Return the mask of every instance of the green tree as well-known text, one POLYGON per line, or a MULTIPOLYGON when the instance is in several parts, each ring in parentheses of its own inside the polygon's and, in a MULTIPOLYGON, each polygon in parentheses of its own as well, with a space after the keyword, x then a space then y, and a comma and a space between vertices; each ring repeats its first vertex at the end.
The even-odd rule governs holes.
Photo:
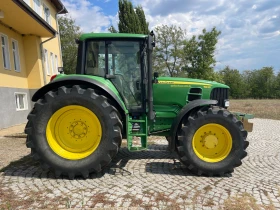
POLYGON ((252 74, 252 80, 251 84, 253 85, 252 92, 253 97, 258 98, 274 98, 275 96, 274 90, 275 78, 274 71, 272 67, 263 67, 263 68, 259 70, 255 70, 252 74))
POLYGON ((243 75, 245 83, 245 88, 249 88, 250 92, 247 96, 248 97, 261 99, 266 98, 276 98, 277 96, 277 85, 277 79, 274 73, 274 69, 271 67, 262 67, 264 68, 258 70, 248 71, 243 72, 243 75))
POLYGON ((146 20, 145 14, 142 7, 141 6, 137 6, 135 9, 136 14, 140 23, 140 34, 149 34, 149 24, 146 20))
POLYGON ((244 95, 245 88, 244 90, 245 82, 242 76, 237 69, 230 69, 229 65, 224 68, 226 69, 221 70, 220 72, 222 76, 224 83, 230 87, 230 96, 233 98, 242 98, 246 95, 244 95))
POLYGON ((179 27, 172 25, 170 26, 164 25, 155 28, 156 39, 156 46, 154 50, 153 68, 155 72, 159 72, 162 75, 167 75, 173 77, 179 76, 183 76, 181 70, 183 64, 182 60, 183 56, 183 42, 185 38, 185 32, 179 27))
POLYGON ((60 16, 58 20, 59 25, 60 37, 61 41, 62 57, 63 61, 64 71, 67 74, 75 73, 76 72, 77 58, 77 51, 78 47, 75 41, 77 39, 80 37, 81 33, 80 27, 76 25, 74 20, 71 17, 67 16, 60 16))
POLYGON ((217 80, 217 75, 214 71, 214 69, 216 62, 214 53, 216 49, 216 45, 218 41, 218 36, 222 33, 214 27, 210 32, 207 32, 206 29, 203 29, 202 34, 197 37, 193 36, 190 40, 186 40, 184 43, 184 62, 185 64, 183 68, 187 73, 188 77, 203 79, 213 80, 217 80))
POLYGON ((118 33, 118 32, 115 28, 114 26, 110 26, 108 30, 109 32, 114 33, 118 33))
POLYGON ((280 71, 275 79, 275 90, 276 98, 279 98, 280 100, 280 71))
POLYGON ((118 27, 120 33, 134 33, 136 34, 141 32, 140 22, 137 15, 134 10, 132 3, 128 0, 119 0, 119 13, 118 11, 119 19, 118 27))

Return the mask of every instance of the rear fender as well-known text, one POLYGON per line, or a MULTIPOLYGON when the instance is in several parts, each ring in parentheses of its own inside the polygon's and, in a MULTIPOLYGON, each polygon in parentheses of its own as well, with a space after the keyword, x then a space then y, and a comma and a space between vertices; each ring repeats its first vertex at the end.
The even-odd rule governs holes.
POLYGON ((171 151, 175 151, 175 145, 177 133, 178 128, 180 125, 184 117, 189 115, 193 110, 202 106, 213 105, 215 105, 219 102, 215 100, 208 100, 198 99, 200 100, 195 100, 190 102, 182 108, 178 115, 177 116, 174 120, 171 127, 171 131, 170 132, 171 136, 169 144, 169 147, 171 151))
POLYGON ((41 98, 48 92, 52 90, 54 90, 62 86, 68 86, 81 85, 98 90, 102 91, 106 97, 110 99, 114 104, 113 104, 119 111, 124 117, 127 110, 122 100, 106 85, 96 80, 84 77, 68 76, 66 77, 59 78, 55 80, 54 80, 41 88, 36 92, 35 93, 32 98, 32 101, 35 102, 41 98))

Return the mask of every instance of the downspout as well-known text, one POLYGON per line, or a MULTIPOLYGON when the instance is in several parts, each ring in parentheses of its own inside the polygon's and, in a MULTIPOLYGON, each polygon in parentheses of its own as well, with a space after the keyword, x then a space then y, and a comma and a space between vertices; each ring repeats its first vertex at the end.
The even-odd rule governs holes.
POLYGON ((63 64, 62 51, 61 45, 60 32, 58 20, 58 15, 66 8, 64 7, 66 6, 62 5, 63 6, 62 10, 61 10, 55 15, 56 17, 57 31, 58 35, 58 39, 59 43, 60 53, 61 67, 63 67, 63 64))
MULTIPOLYGON (((52 37, 40 43, 40 47, 42 59, 42 65, 43 75, 44 85, 46 85, 47 84, 46 79, 45 64, 44 66, 45 62, 45 58, 43 44, 44 44, 49 41, 55 38, 56 38, 56 37, 59 32, 58 20, 57 19, 58 14, 62 12, 65 8, 63 5, 62 11, 61 9, 58 13, 57 12, 55 16, 56 18, 57 30, 56 34, 52 37)), ((60 51, 61 59, 61 63, 62 61, 62 56, 61 47, 60 40, 60 36, 58 36, 59 40, 60 51)))
POLYGON ((44 66, 45 62, 45 58, 43 44, 55 38, 56 38, 56 33, 54 36, 40 43, 40 47, 42 59, 42 65, 43 75, 44 85, 45 85, 47 84, 46 79, 45 64, 44 66))

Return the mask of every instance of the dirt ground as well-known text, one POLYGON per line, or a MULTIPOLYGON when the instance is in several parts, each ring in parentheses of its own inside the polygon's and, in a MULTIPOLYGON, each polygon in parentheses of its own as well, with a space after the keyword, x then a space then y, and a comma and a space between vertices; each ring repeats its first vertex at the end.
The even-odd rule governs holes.
POLYGON ((6 166, 12 161, 20 159, 25 156, 29 154, 30 154, 30 149, 26 148, 25 144, 26 138, 24 134, 23 134, 25 126, 25 124, 21 124, 21 125, 14 126, 6 129, 1 129, 0 132, 0 146, 1 144, 0 151, 0 169, 6 166))

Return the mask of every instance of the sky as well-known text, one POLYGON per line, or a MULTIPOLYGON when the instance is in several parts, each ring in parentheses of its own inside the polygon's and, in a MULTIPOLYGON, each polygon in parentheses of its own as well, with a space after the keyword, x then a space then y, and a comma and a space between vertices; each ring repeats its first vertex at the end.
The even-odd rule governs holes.
MULTIPOLYGON (((187 37, 200 34, 203 28, 210 30, 215 27, 223 33, 219 37, 216 52, 216 70, 222 69, 227 65, 242 71, 247 70, 259 69, 265 66, 270 66, 274 67, 276 73, 280 71, 280 0, 237 0, 233 1, 225 0, 132 0, 134 6, 141 5, 144 9, 150 30, 163 24, 168 25, 176 25, 186 30, 187 37)), ((72 17, 85 33, 92 32, 108 32, 108 28, 113 24, 117 29, 118 17, 118 0, 61 0, 69 11, 68 15, 72 17)))

